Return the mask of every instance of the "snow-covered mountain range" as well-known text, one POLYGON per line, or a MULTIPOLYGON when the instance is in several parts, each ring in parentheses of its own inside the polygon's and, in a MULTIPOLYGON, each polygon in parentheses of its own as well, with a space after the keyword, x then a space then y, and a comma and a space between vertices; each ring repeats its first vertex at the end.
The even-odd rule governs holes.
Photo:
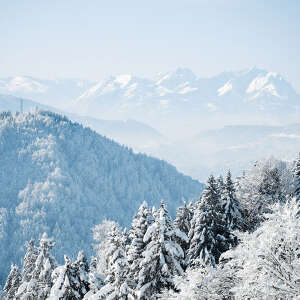
MULTIPOLYGON (((291 136, 287 127, 293 123, 300 123, 300 97, 287 80, 277 73, 255 68, 234 72, 225 72, 210 78, 199 78, 190 69, 179 68, 174 71, 159 74, 151 78, 142 78, 130 75, 117 75, 98 82, 63 80, 65 81, 44 81, 24 76, 27 88, 19 89, 13 78, 0 80, 0 92, 14 94, 28 95, 29 99, 42 103, 41 107, 55 111, 62 112, 72 119, 92 128, 99 133, 131 147, 137 152, 141 151, 165 160, 175 165, 179 170, 203 181, 213 171, 221 172, 229 167, 235 173, 248 166, 249 162, 274 153, 273 149, 277 148, 276 155, 282 159, 294 157, 300 146, 297 138, 300 134, 297 127, 291 136), (270 127, 272 132, 268 134, 270 127)), ((17 110, 18 100, 3 96, 0 100, 0 109, 17 110)), ((33 106, 34 102, 28 101, 24 107, 33 106)))
POLYGON ((73 111, 81 114, 110 119, 133 119, 144 122, 159 130, 166 135, 176 136, 196 133, 199 129, 217 127, 228 124, 255 124, 259 122, 265 124, 271 123, 276 124, 285 120, 287 115, 295 120, 299 117, 300 107, 300 97, 288 82, 279 74, 255 68, 237 72, 225 72, 210 78, 198 78, 191 70, 184 68, 179 68, 175 71, 157 75, 154 79, 146 79, 128 75, 113 76, 93 86, 80 96, 72 106, 73 111))
POLYGON ((279 74, 256 68, 233 72, 224 72, 210 78, 199 78, 190 70, 186 68, 177 68, 174 72, 160 73, 152 78, 143 78, 127 74, 123 75, 111 76, 99 82, 94 82, 83 80, 44 80, 23 76, 0 79, 0 93, 23 97, 70 112, 99 119, 116 120, 125 120, 130 119, 145 123, 156 129, 166 136, 170 136, 174 138, 191 136, 204 129, 219 128, 224 125, 243 124, 254 124, 277 125, 298 120, 300 113, 300 97, 290 84, 279 74))
POLYGON ((128 225, 133 215, 144 200, 151 205, 158 206, 163 198, 167 202, 170 213, 174 216, 176 207, 182 203, 182 197, 187 199, 198 198, 203 188, 202 184, 180 173, 172 166, 163 161, 140 154, 134 154, 131 150, 116 143, 77 123, 73 123, 65 117, 48 111, 41 111, 36 113, 13 114, 6 112, 0 113, 0 243, 5 246, 0 248, 0 263, 2 270, 0 276, 6 274, 12 261, 18 261, 23 255, 23 244, 32 237, 37 238, 45 231, 56 240, 56 256, 61 259, 64 253, 73 254, 82 249, 91 255, 92 235, 91 228, 106 218, 116 220, 124 225, 128 225))

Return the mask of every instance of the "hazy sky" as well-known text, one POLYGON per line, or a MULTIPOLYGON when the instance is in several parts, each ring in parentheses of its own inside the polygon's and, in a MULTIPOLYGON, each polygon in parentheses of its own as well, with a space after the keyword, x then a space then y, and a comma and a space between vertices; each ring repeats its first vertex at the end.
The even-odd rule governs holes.
POLYGON ((126 0, 82 0, 78 1, 58 0, 41 1, 35 0, 0 0, 0 76, 29 75, 45 78, 63 77, 100 79, 109 74, 128 73, 145 76, 153 75, 158 72, 172 70, 178 66, 189 67, 199 76, 205 77, 214 75, 225 70, 236 70, 254 66, 278 72, 288 79, 300 93, 300 0, 294 0, 226 0, 222 1, 162 0, 158 1, 126 0))

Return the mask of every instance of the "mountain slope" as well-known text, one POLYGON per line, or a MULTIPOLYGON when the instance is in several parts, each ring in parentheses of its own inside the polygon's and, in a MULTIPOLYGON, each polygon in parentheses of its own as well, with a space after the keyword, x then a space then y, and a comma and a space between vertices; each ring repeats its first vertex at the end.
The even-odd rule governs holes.
POLYGON ((158 131, 146 124, 132 120, 128 120, 124 121, 120 120, 103 120, 86 116, 82 116, 75 114, 66 112, 31 100, 9 95, 0 95, 0 111, 20 112, 21 106, 21 100, 23 104, 23 111, 26 112, 33 110, 35 108, 47 110, 65 115, 73 121, 80 123, 91 128, 100 134, 113 139, 119 143, 127 145, 139 151, 145 151, 150 147, 157 147, 161 144, 167 142, 167 139, 161 135, 158 131))
POLYGON ((189 199, 198 197, 202 189, 203 185, 180 173, 172 166, 160 160, 143 155, 136 155, 131 150, 97 134, 93 131, 52 112, 42 111, 36 113, 12 114, 3 112, 0 116, 0 234, 1 244, 6 246, 0 248, 0 262, 3 274, 7 273, 10 262, 19 260, 22 255, 24 242, 32 237, 37 238, 44 230, 56 239, 55 254, 61 259, 64 253, 71 255, 82 249, 91 254, 92 235, 91 228, 105 218, 114 219, 127 226, 132 216, 144 199, 151 205, 159 205, 161 198, 167 202, 170 212, 174 215, 175 209, 181 202, 181 196, 189 199))

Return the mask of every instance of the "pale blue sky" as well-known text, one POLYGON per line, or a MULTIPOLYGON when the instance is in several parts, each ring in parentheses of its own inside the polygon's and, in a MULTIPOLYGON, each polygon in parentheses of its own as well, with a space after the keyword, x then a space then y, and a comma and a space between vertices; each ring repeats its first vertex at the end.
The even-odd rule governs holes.
POLYGON ((205 77, 214 75, 225 70, 236 70, 254 66, 278 72, 288 79, 300 93, 300 1, 296 0, 230 0, 218 1, 184 0, 120 1, 84 0, 79 1, 55 0, 48 1, 30 0, 0 0, 0 76, 29 75, 45 78, 63 77, 100 79, 109 74, 130 73, 145 76, 151 76, 157 72, 171 70, 179 66, 191 68, 198 76, 205 77))

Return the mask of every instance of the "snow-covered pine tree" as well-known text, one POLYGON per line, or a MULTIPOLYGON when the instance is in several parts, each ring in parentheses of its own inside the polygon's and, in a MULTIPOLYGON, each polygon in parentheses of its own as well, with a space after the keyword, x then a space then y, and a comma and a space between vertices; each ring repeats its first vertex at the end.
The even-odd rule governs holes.
POLYGON ((125 253, 124 237, 122 237, 122 233, 117 226, 113 226, 112 230, 108 237, 108 265, 107 276, 105 279, 106 286, 102 287, 100 291, 94 295, 92 299, 120 300, 132 299, 133 292, 131 288, 131 284, 128 278, 129 268, 125 253))
POLYGON ((53 285, 50 292, 50 296, 46 299, 51 300, 77 300, 82 299, 81 295, 72 286, 72 281, 74 275, 73 272, 70 259, 66 256, 65 257, 65 263, 63 266, 59 266, 52 272, 52 276, 53 285))
POLYGON ((216 184, 217 188, 218 196, 219 197, 221 198, 223 193, 225 189, 225 185, 224 180, 222 175, 219 175, 216 180, 216 184))
POLYGON ((163 201, 156 215, 155 221, 148 229, 143 240, 147 245, 145 250, 143 253, 143 259, 140 264, 141 268, 139 274, 139 278, 136 295, 137 295, 138 299, 154 299, 153 297, 163 289, 165 288, 169 289, 174 287, 173 277, 176 275, 182 275, 183 271, 182 266, 184 257, 184 253, 180 246, 176 241, 174 228, 164 202, 163 201))
POLYGON ((146 244, 143 240, 146 232, 149 226, 153 223, 153 219, 146 202, 144 201, 138 210, 136 214, 133 219, 129 233, 129 237, 131 241, 130 245, 129 245, 127 253, 127 257, 129 265, 129 270, 130 268, 129 275, 130 279, 137 284, 138 282, 138 276, 140 269, 140 263, 143 258, 142 254, 145 249, 146 244))
POLYGON ((225 226, 229 229, 227 230, 231 231, 242 227, 242 210, 241 205, 239 201, 236 196, 234 183, 233 183, 230 170, 228 172, 226 178, 226 180, 223 192, 221 196, 221 210, 223 221, 225 222, 225 226))
POLYGON ((229 248, 230 244, 234 243, 234 238, 228 230, 223 220, 222 215, 220 212, 220 200, 216 182, 212 174, 208 179, 206 187, 202 195, 201 199, 196 205, 193 218, 191 222, 191 229, 189 233, 190 245, 187 256, 187 260, 189 267, 193 268, 195 267, 208 265, 215 266, 218 262, 220 255, 229 248))
POLYGON ((15 296, 18 289, 21 284, 21 275, 20 275, 18 267, 15 265, 11 265, 11 269, 7 279, 3 290, 7 293, 7 299, 15 299, 15 296))
POLYGON ((83 299, 84 295, 89 291, 89 285, 88 278, 89 268, 87 259, 83 251, 79 251, 77 258, 75 262, 71 264, 70 271, 71 275, 71 279, 70 281, 72 289, 76 291, 80 298, 78 299, 83 299))
POLYGON ((33 271, 34 271, 35 263, 38 256, 38 250, 36 246, 35 247, 35 243, 34 239, 31 239, 27 244, 27 249, 24 258, 23 262, 22 275, 22 281, 28 282, 31 280, 33 271))
POLYGON ((192 211, 190 206, 187 206, 185 200, 183 200, 185 205, 178 207, 175 220, 174 221, 174 227, 176 234, 176 240, 179 245, 180 245, 184 252, 184 256, 186 257, 187 251, 189 247, 189 243, 188 234, 190 230, 192 217, 193 215, 192 211))
POLYGON ((30 281, 22 283, 18 290, 17 294, 17 298, 26 299, 46 299, 49 295, 52 283, 51 275, 56 266, 56 261, 49 252, 55 245, 54 241, 50 238, 48 238, 45 232, 40 239, 40 244, 38 248, 38 255, 34 267, 30 281))
POLYGON ((300 199, 300 152, 294 164, 293 171, 293 196, 296 197, 297 201, 299 201, 300 199))
POLYGON ((108 244, 109 236, 112 231, 113 227, 118 227, 119 229, 117 230, 121 231, 119 224, 113 221, 109 220, 103 220, 101 224, 96 225, 93 229, 93 232, 94 240, 98 242, 94 245, 94 247, 97 253, 97 269, 98 273, 102 275, 105 278, 107 274, 109 257, 108 256, 108 248, 110 245, 108 244))
POLYGON ((50 254, 50 250, 54 247, 55 243, 52 239, 48 237, 45 232, 40 239, 39 254, 36 261, 32 276, 37 280, 38 291, 38 295, 39 295, 38 299, 45 297, 49 294, 52 283, 51 276, 52 272, 56 266, 56 262, 52 255, 50 254))
POLYGON ((97 258, 93 257, 92 256, 91 260, 89 272, 88 277, 89 288, 89 292, 85 294, 85 295, 83 299, 87 300, 92 299, 95 294, 100 291, 100 290, 104 285, 104 280, 97 270, 97 258))

